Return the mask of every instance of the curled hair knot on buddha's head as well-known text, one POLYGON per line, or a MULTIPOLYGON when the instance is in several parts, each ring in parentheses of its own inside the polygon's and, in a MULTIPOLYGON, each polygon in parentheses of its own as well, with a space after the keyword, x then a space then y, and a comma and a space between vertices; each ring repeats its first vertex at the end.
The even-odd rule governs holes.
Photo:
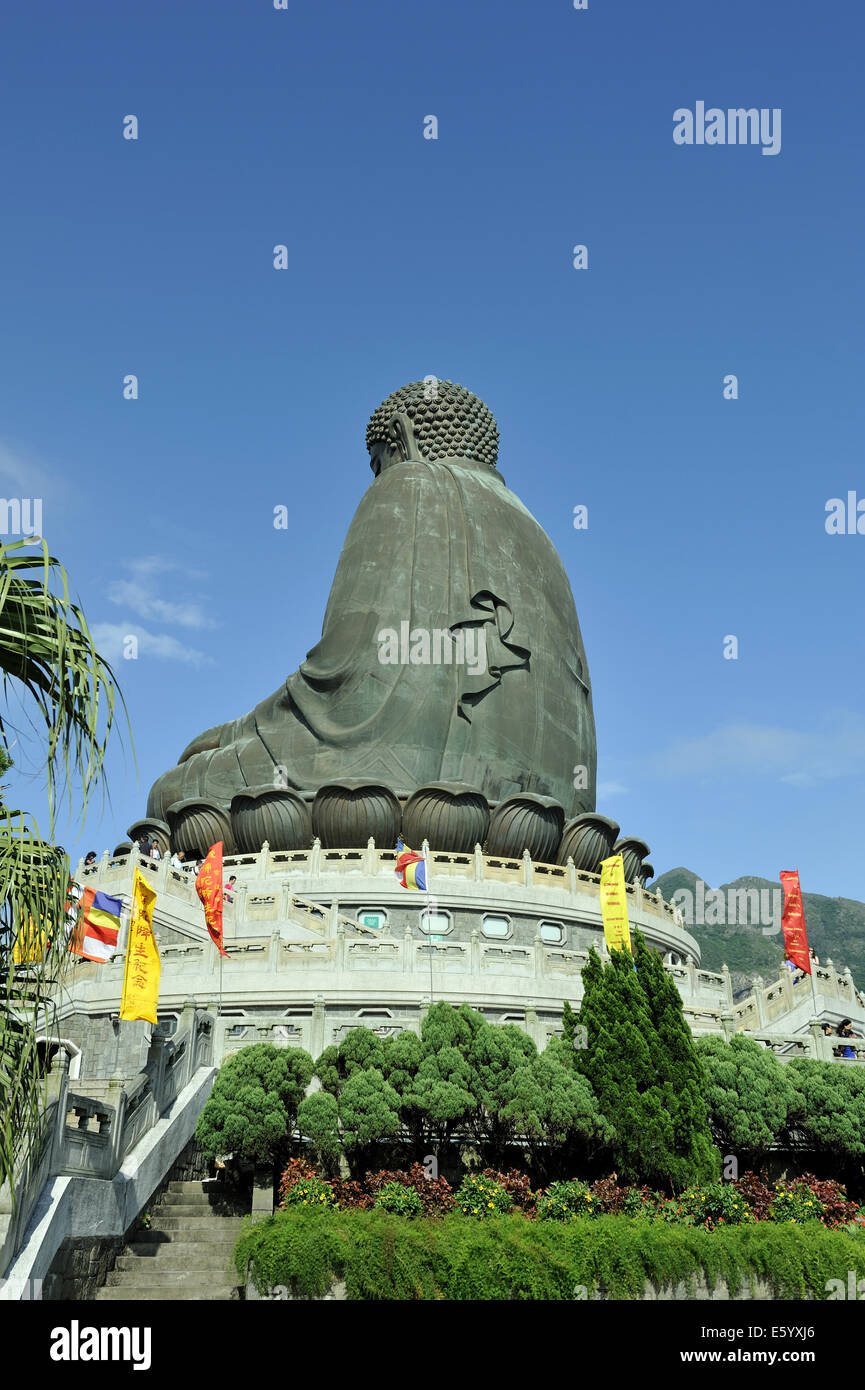
POLYGON ((393 444, 397 433, 394 422, 401 417, 408 417, 420 459, 430 462, 446 458, 467 458, 495 469, 498 456, 498 431, 494 417, 486 405, 472 393, 458 384, 433 378, 408 384, 391 394, 372 414, 366 432, 366 443, 370 454, 378 444, 393 444))

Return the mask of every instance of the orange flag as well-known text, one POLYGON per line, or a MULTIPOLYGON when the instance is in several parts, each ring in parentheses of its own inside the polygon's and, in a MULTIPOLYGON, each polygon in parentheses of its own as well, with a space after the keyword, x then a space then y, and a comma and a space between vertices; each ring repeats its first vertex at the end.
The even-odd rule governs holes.
POLYGON ((213 941, 220 953, 226 957, 229 953, 223 949, 223 842, 217 842, 209 851, 195 882, 196 890, 204 908, 207 927, 213 941))
POLYGON ((782 918, 782 926, 787 957, 800 969, 809 975, 812 974, 802 897, 798 871, 782 871, 779 876, 783 887, 784 903, 782 918))

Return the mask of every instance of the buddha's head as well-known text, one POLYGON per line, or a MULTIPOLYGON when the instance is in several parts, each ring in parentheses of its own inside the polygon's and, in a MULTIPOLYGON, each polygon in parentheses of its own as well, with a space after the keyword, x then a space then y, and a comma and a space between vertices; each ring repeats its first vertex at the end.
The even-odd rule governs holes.
POLYGON ((428 377, 398 389, 373 412, 367 428, 366 440, 373 472, 377 476, 388 467, 408 461, 466 460, 495 469, 497 463, 498 449, 498 431, 494 417, 482 401, 459 384, 428 377))

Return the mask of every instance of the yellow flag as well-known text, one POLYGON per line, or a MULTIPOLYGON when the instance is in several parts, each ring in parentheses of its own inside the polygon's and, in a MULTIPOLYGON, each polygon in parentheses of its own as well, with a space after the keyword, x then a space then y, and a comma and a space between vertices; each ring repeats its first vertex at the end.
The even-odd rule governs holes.
POLYGON ((146 1020, 156 1025, 161 966, 152 923, 156 894, 136 868, 134 878, 131 917, 127 942, 120 1019, 127 1021, 146 1020))
POLYGON ((619 854, 601 861, 600 897, 604 932, 607 945, 610 950, 632 950, 627 911, 627 898, 623 867, 623 856, 619 854))
POLYGON ((29 917, 27 929, 21 928, 16 936, 13 947, 13 963, 17 965, 38 962, 42 960, 46 947, 46 934, 44 929, 36 931, 32 917, 29 917))

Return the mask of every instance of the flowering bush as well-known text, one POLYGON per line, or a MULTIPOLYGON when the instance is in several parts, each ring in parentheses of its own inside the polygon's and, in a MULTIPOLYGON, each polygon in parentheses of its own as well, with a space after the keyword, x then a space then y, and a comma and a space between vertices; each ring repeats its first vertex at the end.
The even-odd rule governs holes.
POLYGON ((613 1214, 701 1227, 711 1232, 719 1226, 764 1221, 798 1224, 814 1220, 831 1229, 865 1225, 865 1208, 851 1202, 843 1185, 808 1174, 770 1186, 763 1178, 750 1171, 734 1182, 696 1185, 671 1199, 646 1187, 619 1186, 615 1172, 590 1186, 578 1179, 556 1182, 544 1191, 533 1192, 528 1177, 514 1168, 505 1174, 490 1168, 466 1176, 455 1195, 445 1178, 430 1179, 419 1162, 407 1170, 384 1170, 368 1175, 363 1182, 321 1179, 312 1165, 301 1157, 288 1161, 280 1182, 280 1207, 367 1209, 377 1206, 401 1216, 438 1217, 456 1208, 463 1214, 484 1217, 514 1210, 531 1219, 569 1221, 576 1217, 613 1214))
POLYGON ((334 1178, 330 1182, 331 1189, 336 1203, 341 1209, 370 1209, 374 1204, 374 1194, 366 1190, 363 1184, 357 1181, 334 1178))
POLYGON ((774 1190, 765 1180, 749 1170, 732 1185, 751 1209, 757 1221, 767 1219, 774 1195, 774 1190))
POLYGON ((755 1174, 746 1172, 733 1186, 751 1206, 757 1220, 801 1222, 816 1219, 829 1228, 834 1229, 846 1226, 850 1222, 862 1222, 862 1212, 855 1202, 848 1200, 845 1187, 836 1181, 818 1179, 815 1175, 806 1173, 791 1181, 780 1181, 771 1186, 755 1174))
POLYGON ((620 1209, 624 1215, 643 1218, 651 1220, 655 1218, 659 1205, 662 1200, 659 1194, 646 1187, 647 1186, 623 1188, 624 1196, 620 1209))
POLYGON ((571 1220, 581 1217, 597 1215, 597 1210, 592 1193, 586 1183, 577 1180, 555 1182, 543 1193, 539 1195, 537 1203, 537 1214, 539 1219, 571 1220))
POLYGON ((497 1184, 510 1198, 514 1209, 521 1211, 528 1216, 534 1216, 537 1198, 537 1194, 531 1189, 529 1177, 517 1169, 512 1169, 505 1173, 497 1171, 491 1168, 484 1168, 483 1177, 497 1184))
POLYGON ((811 1212, 820 1207, 819 1218, 826 1227, 836 1228, 861 1219, 862 1213, 856 1203, 848 1200, 846 1189, 843 1185, 832 1180, 822 1180, 807 1172, 786 1187, 789 1195, 804 1197, 805 1219, 810 1219, 811 1212), (813 1202, 813 1209, 808 1205, 809 1199, 813 1202))
POLYGON ((456 1208, 461 1214, 483 1218, 507 1212, 513 1205, 511 1196, 507 1193, 501 1183, 485 1175, 469 1174, 463 1181, 455 1196, 456 1208))
POLYGON ((397 1181, 392 1181, 384 1184, 379 1190, 374 1200, 375 1206, 379 1207, 392 1214, 409 1218, 423 1215, 423 1207, 420 1197, 413 1187, 407 1186, 397 1181))
POLYGON ((823 1204, 815 1199, 808 1186, 800 1182, 787 1187, 777 1185, 774 1197, 768 1212, 768 1219, 778 1222, 792 1221, 800 1223, 807 1220, 820 1220, 824 1212, 823 1204))
POLYGON ((719 1183, 690 1188, 675 1198, 664 1200, 657 1215, 663 1220, 704 1227, 712 1231, 717 1225, 752 1223, 755 1219, 752 1210, 732 1184, 719 1183))
POLYGON ((335 1198, 329 1183, 317 1177, 296 1181, 286 1192, 283 1203, 284 1208, 297 1206, 322 1209, 326 1209, 335 1205, 335 1198))
POLYGON ((605 1178, 599 1179, 590 1187, 595 1210, 601 1214, 616 1214, 622 1211, 626 1197, 632 1189, 618 1186, 617 1174, 614 1172, 605 1178))
POLYGON ((425 1170, 421 1164, 415 1162, 408 1171, 398 1170, 384 1170, 367 1176, 366 1185, 373 1196, 387 1183, 395 1182, 412 1189, 420 1200, 423 1216, 440 1216, 453 1209, 454 1203, 454 1195, 449 1183, 443 1178, 432 1179, 428 1177, 425 1170))
POLYGON ((281 1177, 279 1191, 280 1200, 279 1207, 285 1208, 287 1195, 296 1184, 302 1180, 309 1180, 317 1177, 317 1171, 315 1167, 303 1158, 293 1158, 288 1160, 281 1177))

